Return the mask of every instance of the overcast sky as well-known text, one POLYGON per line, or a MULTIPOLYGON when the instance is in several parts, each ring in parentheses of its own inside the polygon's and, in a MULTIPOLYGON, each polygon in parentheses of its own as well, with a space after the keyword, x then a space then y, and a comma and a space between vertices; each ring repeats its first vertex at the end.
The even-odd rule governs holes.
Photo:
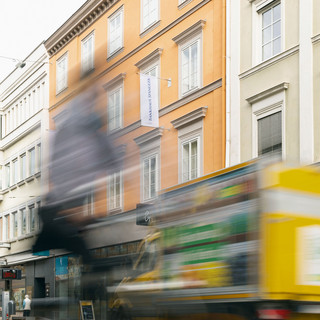
MULTIPOLYGON (((44 40, 45 40, 67 20, 87 0, 0 0, 0 56, 16 58, 22 60, 27 56, 44 40)), ((4 79, 15 67, 16 62, 2 58, 0 58, 0 81, 4 79)))

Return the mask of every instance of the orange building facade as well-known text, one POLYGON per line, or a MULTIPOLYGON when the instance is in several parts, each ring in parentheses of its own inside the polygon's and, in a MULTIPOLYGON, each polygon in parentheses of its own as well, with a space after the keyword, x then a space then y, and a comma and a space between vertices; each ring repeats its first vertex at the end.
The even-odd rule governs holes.
POLYGON ((45 42, 50 58, 50 127, 54 129, 68 104, 80 91, 82 82, 95 82, 100 91, 99 107, 105 116, 106 129, 124 155, 124 166, 122 172, 111 176, 102 190, 95 194, 93 213, 100 216, 107 216, 134 210, 139 203, 149 203, 155 200, 159 191, 223 168, 225 161, 225 0, 148 0, 89 0, 45 42), (159 110, 159 127, 142 126, 140 118, 140 73, 144 73, 157 77, 157 83, 159 110))

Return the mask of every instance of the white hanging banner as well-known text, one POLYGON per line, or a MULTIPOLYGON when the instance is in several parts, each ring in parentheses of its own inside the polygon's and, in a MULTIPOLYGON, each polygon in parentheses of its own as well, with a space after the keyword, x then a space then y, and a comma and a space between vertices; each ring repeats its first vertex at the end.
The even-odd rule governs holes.
POLYGON ((158 101, 159 101, 158 96, 158 78, 156 77, 140 73, 140 108, 141 124, 142 126, 159 127, 159 117, 158 112, 159 108, 158 101))

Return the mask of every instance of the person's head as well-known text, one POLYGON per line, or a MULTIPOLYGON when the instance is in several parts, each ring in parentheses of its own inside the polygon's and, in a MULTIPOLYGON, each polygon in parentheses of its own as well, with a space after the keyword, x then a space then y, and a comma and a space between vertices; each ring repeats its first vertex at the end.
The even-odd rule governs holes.
POLYGON ((28 299, 30 297, 27 295, 25 295, 25 298, 28 299))

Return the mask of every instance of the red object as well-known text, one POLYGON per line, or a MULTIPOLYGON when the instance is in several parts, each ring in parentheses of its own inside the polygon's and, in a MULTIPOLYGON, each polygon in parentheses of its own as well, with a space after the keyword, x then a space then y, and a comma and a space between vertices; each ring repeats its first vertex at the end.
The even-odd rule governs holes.
POLYGON ((288 319, 290 315, 290 310, 284 309, 260 309, 262 310, 258 310, 258 318, 261 319, 266 319, 270 320, 277 319, 281 320, 284 319, 288 319))

